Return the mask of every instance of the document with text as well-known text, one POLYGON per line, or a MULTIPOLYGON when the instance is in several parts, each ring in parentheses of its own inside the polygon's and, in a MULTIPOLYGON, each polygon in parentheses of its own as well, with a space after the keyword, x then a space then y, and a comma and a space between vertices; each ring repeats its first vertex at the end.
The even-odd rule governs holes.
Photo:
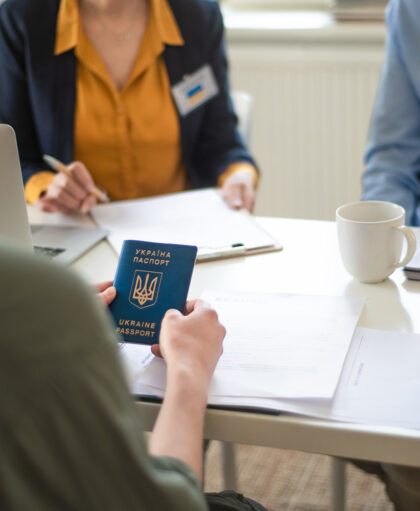
POLYGON ((339 420, 394 426, 403 426, 420 430, 420 334, 404 333, 357 328, 346 361, 343 373, 333 401, 330 406, 312 404, 314 415, 325 416, 339 420))
POLYGON ((415 429, 420 429, 420 409, 419 405, 420 387, 420 334, 402 333, 361 328, 356 328, 337 389, 332 399, 277 399, 269 398, 213 396, 212 404, 222 406, 244 408, 253 408, 287 412, 324 419, 380 426, 401 427, 415 429))
MULTIPOLYGON (((217 366, 209 391, 209 403, 216 403, 218 398, 329 398, 333 396, 353 334, 364 304, 364 298, 290 295, 286 294, 255 294, 209 290, 204 292, 202 298, 210 302, 217 311, 220 319, 227 329, 223 354, 217 366)), ((140 395, 146 389, 162 397, 166 384, 166 365, 161 359, 147 358, 147 363, 142 362, 148 353, 126 345, 122 351, 129 374, 132 391, 140 395)))

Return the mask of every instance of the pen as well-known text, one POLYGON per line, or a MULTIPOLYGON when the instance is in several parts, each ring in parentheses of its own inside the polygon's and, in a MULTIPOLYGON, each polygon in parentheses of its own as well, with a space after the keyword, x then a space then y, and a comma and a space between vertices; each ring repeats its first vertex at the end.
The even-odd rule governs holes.
POLYGON ((213 248, 203 247, 199 249, 197 257, 198 261, 204 260, 220 258, 237 256, 242 255, 246 253, 246 247, 241 243, 235 243, 226 247, 217 247, 213 248))
MULTIPOLYGON (((53 169, 58 172, 62 173, 69 177, 73 177, 66 165, 57 159, 49 155, 43 155, 43 160, 53 169)), ((111 202, 106 194, 96 186, 95 186, 92 192, 97 198, 99 200, 105 203, 111 202)))

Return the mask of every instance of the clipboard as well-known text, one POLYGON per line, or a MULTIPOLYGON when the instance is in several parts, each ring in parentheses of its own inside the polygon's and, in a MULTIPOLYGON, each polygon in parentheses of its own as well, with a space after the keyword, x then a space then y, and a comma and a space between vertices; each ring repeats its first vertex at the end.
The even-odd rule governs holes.
POLYGON ((197 263, 251 255, 281 250, 282 244, 261 228, 252 215, 245 210, 236 211, 229 208, 216 188, 201 189, 143 199, 116 202, 96 206, 92 211, 92 215, 98 225, 109 231, 108 240, 119 255, 124 240, 130 239, 162 243, 193 245, 198 247, 197 263))
POLYGON ((249 228, 258 232, 258 237, 253 239, 252 235, 248 238, 245 243, 240 241, 236 241, 226 246, 212 247, 199 246, 196 262, 198 263, 236 257, 255 255, 282 250, 283 246, 260 226, 255 221, 252 215, 245 210, 231 212, 236 215, 241 215, 248 224, 249 228))

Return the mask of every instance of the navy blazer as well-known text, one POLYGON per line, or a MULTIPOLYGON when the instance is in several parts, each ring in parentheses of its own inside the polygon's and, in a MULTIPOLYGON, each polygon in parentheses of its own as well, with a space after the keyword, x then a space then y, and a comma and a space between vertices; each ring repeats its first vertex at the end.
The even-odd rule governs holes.
MULTIPOLYGON (((73 50, 54 56, 56 23, 60 0, 5 0, 0 7, 0 122, 10 124, 16 131, 19 147, 24 180, 45 167, 41 154, 51 154, 65 162, 73 161, 74 116, 75 112, 77 62, 73 50)), ((192 73, 207 63, 211 65, 220 91, 217 96, 185 116, 179 116, 183 156, 189 178, 194 187, 215 186, 218 177, 233 162, 244 161, 255 165, 245 147, 236 127, 237 121, 229 94, 226 57, 223 39, 223 22, 218 4, 213 0, 168 0, 185 42, 183 46, 165 46, 164 57, 171 86, 179 82, 184 75, 192 73)))

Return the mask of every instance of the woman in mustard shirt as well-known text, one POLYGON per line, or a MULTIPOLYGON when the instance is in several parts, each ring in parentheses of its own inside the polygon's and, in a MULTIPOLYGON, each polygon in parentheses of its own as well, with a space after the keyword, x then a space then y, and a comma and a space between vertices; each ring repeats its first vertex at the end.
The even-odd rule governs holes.
POLYGON ((106 189, 111 200, 130 199, 180 191, 188 188, 220 186, 229 206, 252 209, 257 176, 255 165, 238 133, 227 81, 227 66, 223 42, 223 23, 217 3, 209 0, 8 0, 0 7, 0 121, 13 125, 18 138, 27 201, 46 211, 70 212, 76 210, 87 212, 97 201, 92 191, 94 184, 106 189), (43 154, 50 154, 68 164, 71 176, 50 172, 42 159, 43 154))

